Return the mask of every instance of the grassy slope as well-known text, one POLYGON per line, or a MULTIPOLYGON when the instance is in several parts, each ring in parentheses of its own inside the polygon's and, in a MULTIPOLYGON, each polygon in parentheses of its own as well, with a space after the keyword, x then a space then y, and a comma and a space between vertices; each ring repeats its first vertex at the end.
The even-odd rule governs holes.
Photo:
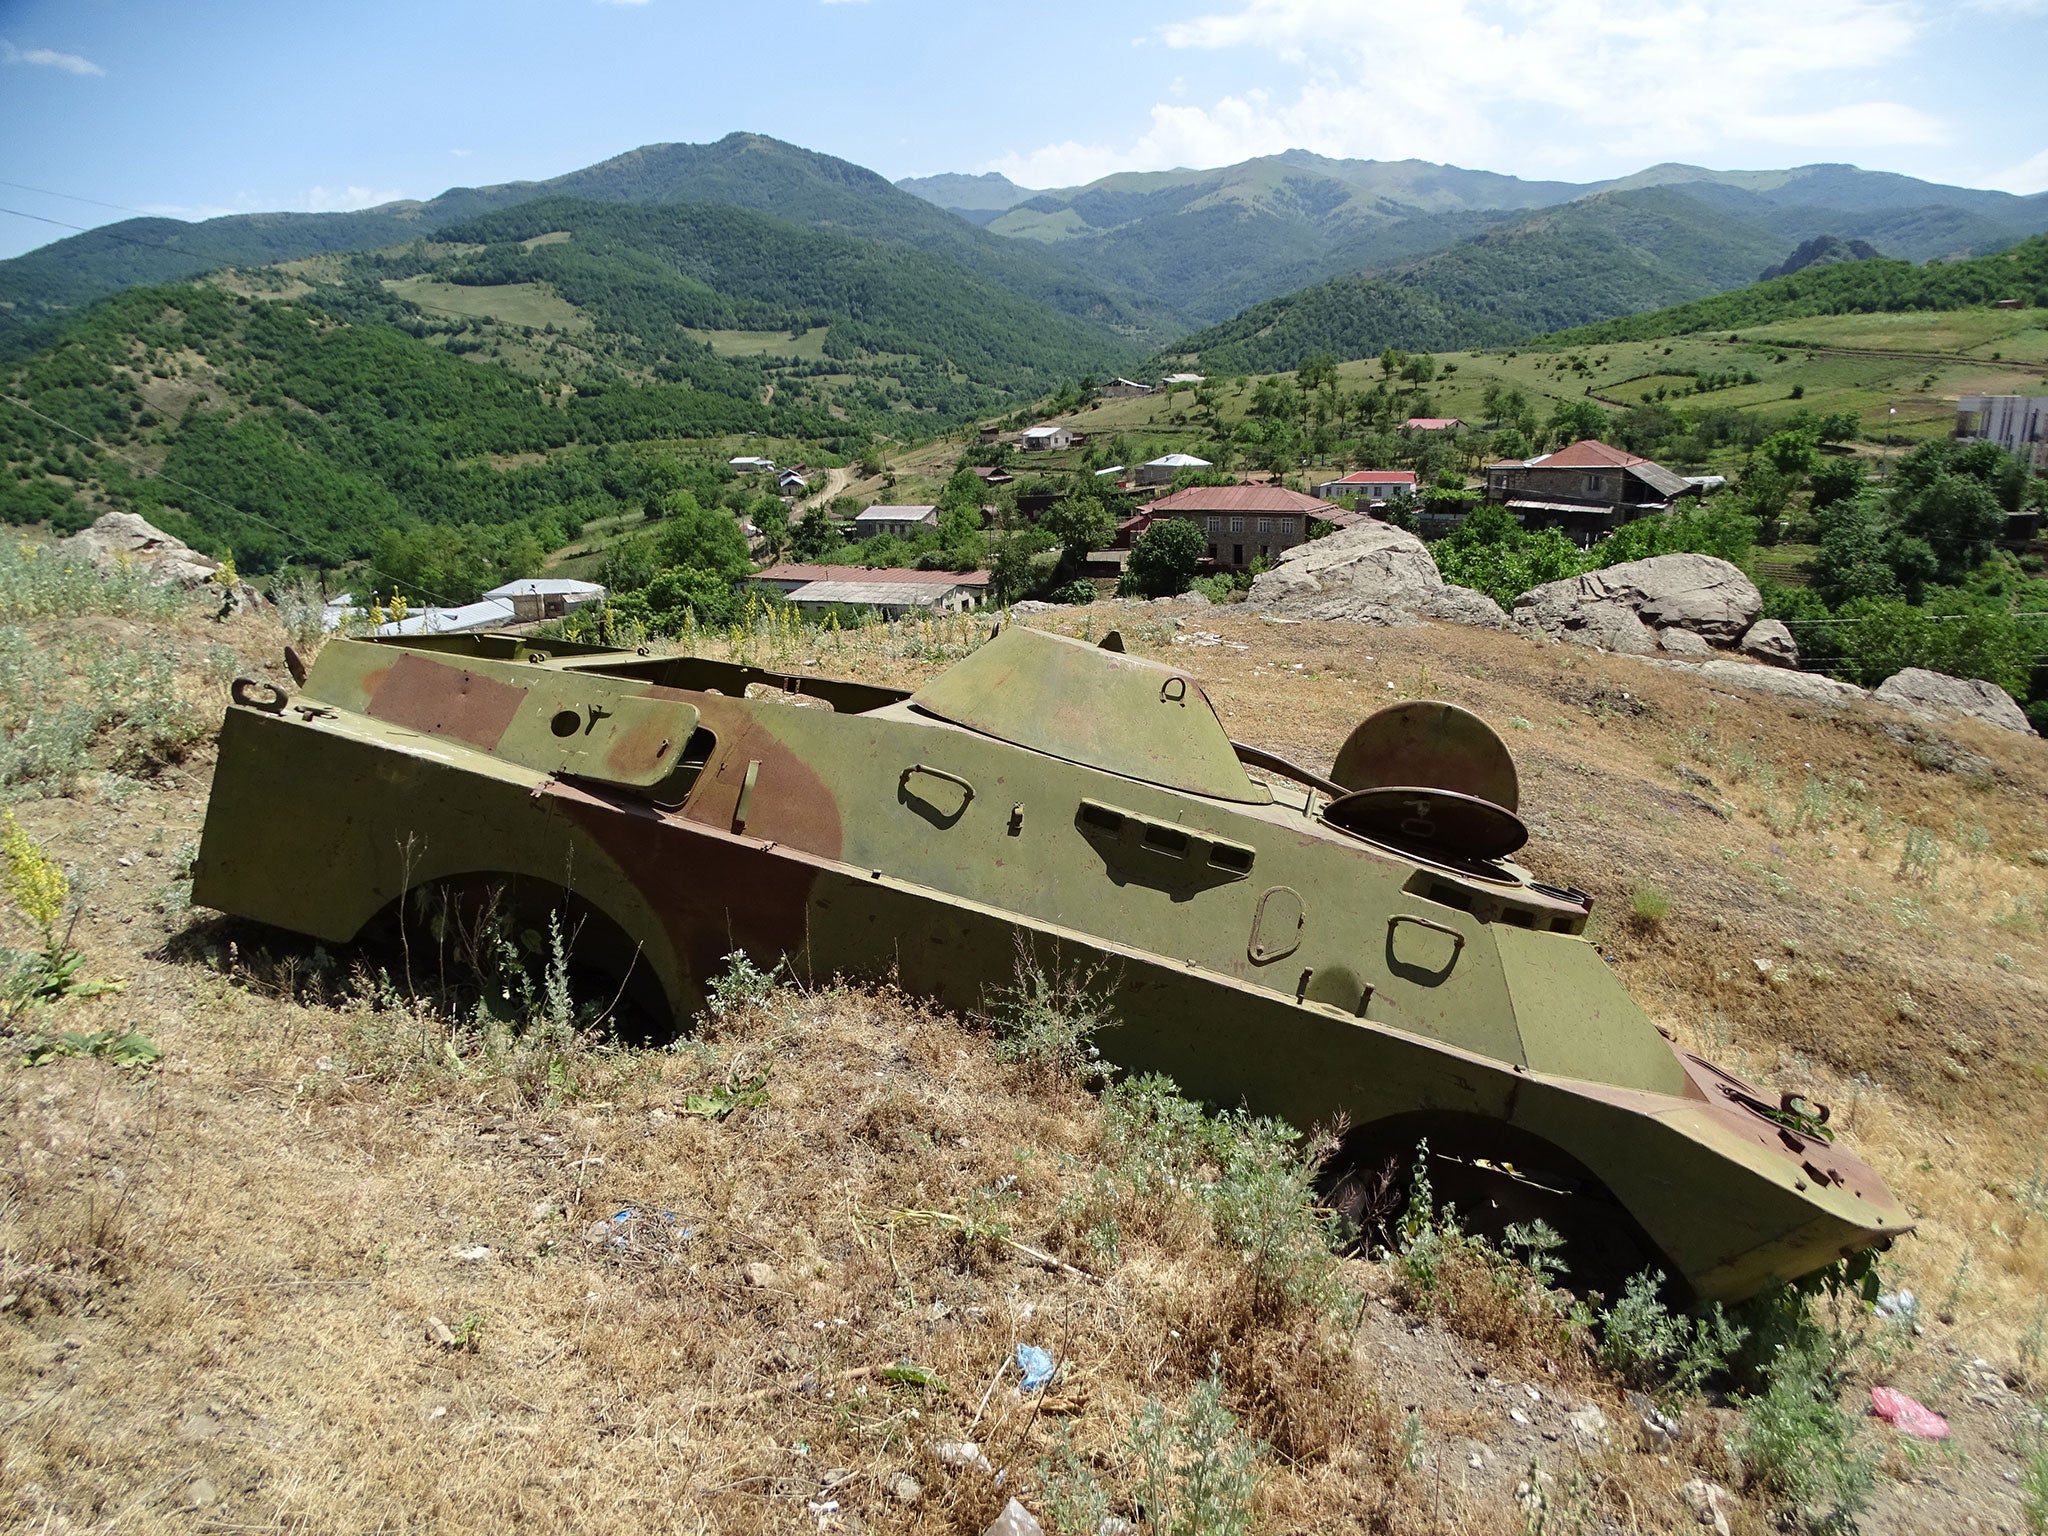
MULTIPOLYGON (((1098 1189, 1090 1170, 1118 1158, 1088 1097, 993 1063, 983 1036, 883 993, 790 990, 675 1053, 571 1056, 576 1091, 550 1094, 534 1063, 490 1062, 432 1018, 344 999, 345 976, 294 945, 187 916, 176 905, 181 843, 197 834, 207 780, 205 753, 108 803, 103 781, 19 811, 91 889, 80 934, 92 974, 127 977, 125 994, 67 1010, 74 1028, 138 1024, 168 1051, 152 1078, 85 1061, 0 1066, 12 1198, 0 1206, 10 1299, 0 1311, 0 1403, 11 1432, 0 1493, 9 1520, 185 1530, 195 1514, 234 1525, 422 1524, 463 1532, 529 1519, 571 1532, 679 1519, 726 1531, 779 1530, 828 1497, 872 1530, 980 1530, 1012 1492, 1046 1513, 1038 1463, 1063 1429, 1115 1489, 1124 1427, 1148 1394, 1177 1406, 1221 1351, 1233 1407, 1279 1452, 1261 1466, 1261 1529, 1522 1530, 1512 1490, 1533 1456, 1561 1486, 1579 1471, 1644 1529, 1690 1528, 1676 1486, 1697 1472, 1729 1482, 1726 1411, 1691 1407, 1675 1443, 1638 1442, 1618 1386, 1474 1291, 1450 1335, 1403 1319, 1385 1270, 1346 1266, 1367 1305, 1332 1331, 1248 1312, 1242 1267, 1182 1197, 1098 1189), (910 1211, 997 1215, 1016 1239, 1102 1275, 1099 1284, 911 1216, 910 1211), (1068 1366, 1043 1405, 994 1380, 1018 1340, 1040 1342, 1068 1366), (719 1123, 684 1113, 689 1095, 766 1070, 769 1102, 719 1123), (941 1465, 931 1443, 973 1437, 1009 1475, 1003 1485, 941 1465), (1618 1427, 1611 1451, 1579 1438, 1562 1415, 1590 1400, 1618 1427), (951 1391, 892 1386, 871 1373, 904 1359, 931 1370, 951 1391), (1417 1471, 1404 1472, 1394 1432, 1408 1405, 1421 1426, 1417 1471), (428 1334, 434 1317, 472 1342, 450 1351, 428 1334), (924 1485, 915 1505, 887 1491, 906 1470, 924 1485)), ((1483 630, 1274 626, 1223 611, 1182 632, 1141 609, 1123 622, 1133 650, 1194 666, 1234 734, 1320 764, 1365 709, 1408 696, 1460 701, 1505 728, 1521 762, 1532 867, 1596 894, 1601 945, 1660 1023, 1768 1083, 1832 1100, 1839 1125, 1921 1215, 1895 1277, 1939 1309, 1966 1248, 1974 1257, 1950 1324, 1933 1319, 1889 1377, 1953 1418, 1961 1451, 1933 1481, 1894 1461, 1872 1529, 2018 1525, 2011 1465, 2016 1397, 1982 1387, 1965 1363, 1979 1354, 2027 1379, 2014 1351, 2048 1276, 2048 1221, 2023 1222, 2013 1199, 2048 1107, 2048 875, 2024 851, 2048 842, 2048 768, 2039 744, 1971 725, 1922 727, 1871 709, 1832 719, 1766 699, 1707 693, 1682 675, 1483 630), (1895 874, 1902 823, 1941 840, 1940 874, 1927 884, 1895 874), (1801 830, 1781 820, 1808 773, 1835 786, 1801 830), (1650 930, 1620 920, 1642 887, 1670 896, 1672 916, 1650 930)), ((99 619, 103 645, 168 651, 200 699, 211 646, 273 673, 280 635, 260 616, 215 625, 200 612, 147 626, 99 619)), ((926 641, 882 632, 840 637, 818 657, 824 670, 909 683, 934 669, 926 641)))
MULTIPOLYGON (((1804 408, 1819 414, 1851 410, 1870 436, 1890 431, 1909 437, 1940 435, 1953 427, 1956 398, 1963 393, 2033 393, 2048 388, 2048 326, 2041 311, 1980 309, 1795 319, 1749 328, 1732 344, 1724 334, 1693 334, 1640 342, 1615 341, 1558 351, 1501 348, 1443 354, 1458 370, 1427 387, 1439 411, 1483 423, 1482 390, 1491 382, 1521 390, 1545 418, 1555 402, 1592 397, 1609 408, 1634 408, 1662 383, 1673 406, 1686 411, 1730 407, 1774 418, 1804 408), (1711 375, 1758 373, 1759 381, 1701 395, 1673 395, 1693 383, 1693 369, 1711 375), (1574 357, 1586 360, 1585 372, 1568 366, 1574 357)), ((1130 433, 1149 446, 1147 456, 1174 450, 1198 451, 1200 433, 1190 424, 1187 399, 1156 396, 1104 402, 1070 418, 1085 431, 1130 433)), ((1353 361, 1339 367, 1340 383, 1351 391, 1380 381, 1377 362, 1353 361)), ((1225 388, 1219 404, 1226 423, 1241 418, 1252 396, 1225 388)))
POLYGON ((2034 237, 1993 255, 1919 267, 1898 260, 1840 263, 1794 274, 1692 302, 1566 332, 1551 339, 1551 344, 1569 346, 1626 340, 1646 340, 1701 331, 1727 330, 1809 316, 1983 306, 2011 296, 2040 305, 2048 293, 2048 237, 2034 237))

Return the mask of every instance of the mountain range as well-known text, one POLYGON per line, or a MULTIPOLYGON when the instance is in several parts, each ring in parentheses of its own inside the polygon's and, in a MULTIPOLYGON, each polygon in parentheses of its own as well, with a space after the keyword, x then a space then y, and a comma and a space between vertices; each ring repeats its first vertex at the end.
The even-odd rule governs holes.
MULTIPOLYGON (((1680 194, 1691 201, 1678 214, 1717 244, 1748 243, 1764 258, 1741 272, 1705 279, 1726 287, 1789 255, 1798 243, 1823 235, 1866 241, 1889 255, 1911 259, 1980 254, 2048 229, 2048 193, 2031 197, 1943 185, 1831 163, 1768 171, 1721 171, 1664 163, 1619 179, 1586 183, 1534 180, 1419 161, 1338 160, 1296 150, 1215 169, 1115 174, 1076 188, 1031 192, 998 177, 936 176, 898 184, 997 233, 1040 244, 1104 284, 1137 289, 1195 322, 1224 321, 1250 305, 1328 279, 1398 265, 1503 227, 1538 228, 1529 217, 1591 199, 1639 193, 1680 194)), ((1606 313, 1622 313, 1638 301, 1621 290, 1606 313)), ((1678 206, 1657 200, 1646 205, 1668 214, 1678 206)))
MULTIPOLYGON (((866 168, 757 134, 737 132, 710 144, 653 144, 552 179, 463 188, 352 213, 235 215, 192 224, 162 219, 125 220, 0 263, 0 354, 24 357, 88 304, 127 287, 324 257, 338 260, 358 313, 383 312, 442 282, 472 291, 456 312, 503 323, 521 304, 474 297, 479 289, 533 287, 535 304, 565 303, 596 342, 552 345, 557 367, 656 369, 708 378, 704 336, 721 331, 791 332, 777 369, 793 369, 809 334, 814 375, 829 357, 847 368, 836 384, 807 386, 809 399, 869 421, 907 410, 954 416, 1043 392, 1054 379, 1133 368, 1147 355, 1235 373, 1288 368, 1313 351, 1347 355, 1502 343, 1696 302, 1814 262, 1965 257, 2001 249, 2048 228, 2048 198, 1947 186, 1837 164, 1738 172, 1667 163, 1601 183, 1542 181, 1419 161, 1340 160, 1295 150, 1214 169, 1119 174, 1068 189, 1027 189, 996 173, 931 175, 894 184, 866 168)), ((750 343, 753 357, 777 358, 776 346, 750 343)))

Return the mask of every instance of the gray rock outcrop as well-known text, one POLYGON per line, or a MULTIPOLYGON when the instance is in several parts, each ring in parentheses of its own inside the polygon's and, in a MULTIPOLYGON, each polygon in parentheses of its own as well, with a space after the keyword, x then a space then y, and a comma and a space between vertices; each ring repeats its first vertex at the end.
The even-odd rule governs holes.
POLYGON ((1424 617, 1505 629, 1508 619, 1497 603, 1481 592, 1446 584, 1421 539, 1390 525, 1371 521, 1286 550, 1275 567, 1255 578, 1246 600, 1248 608, 1277 616, 1399 625, 1424 617))
POLYGON ((1907 668, 1887 679, 1870 694, 1873 700, 1923 717, 1970 716, 2005 729, 2029 733, 2033 730, 2024 712, 2003 689, 1982 680, 1960 679, 1921 668, 1907 668))
POLYGON ((55 554, 99 566, 124 561, 147 569, 153 579, 191 587, 211 581, 221 562, 195 551, 134 513, 111 512, 101 515, 91 526, 54 544, 55 554))
POLYGON ((1820 675, 1718 658, 1697 665, 1695 675, 1713 683, 1744 687, 1828 707, 1838 707, 1870 697, 1861 688, 1820 675))
MULTIPOLYGON (((143 570, 149 580, 195 590, 216 583, 221 561, 194 550, 134 513, 110 512, 101 515, 91 526, 51 546, 56 555, 101 567, 126 562, 143 570)), ((231 596, 234 606, 260 604, 262 596, 245 583, 235 582, 231 596)))
POLYGON ((1734 565, 1714 557, 1690 553, 1656 556, 1613 566, 1535 588, 1515 599, 1515 620, 1569 638, 1572 632, 1614 631, 1634 637, 1634 631, 1615 618, 1624 612, 1643 625, 1687 630, 1711 642, 1731 644, 1757 620, 1762 599, 1755 585, 1734 565))
POLYGON ((1736 646, 1742 654, 1774 666, 1796 668, 1799 663, 1798 647, 1787 626, 1776 619, 1760 619, 1746 630, 1736 646))

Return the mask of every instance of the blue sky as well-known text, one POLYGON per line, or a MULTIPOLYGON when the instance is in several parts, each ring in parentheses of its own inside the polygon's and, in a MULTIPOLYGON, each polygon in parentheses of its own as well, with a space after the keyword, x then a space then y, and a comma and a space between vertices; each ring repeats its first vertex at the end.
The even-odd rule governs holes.
MULTIPOLYGON (((1066 185, 1118 170, 1221 164, 1295 145, 1335 156, 1428 158, 1530 176, 1591 180, 1674 159, 1726 168, 1840 161, 1969 185, 2048 191, 2048 99, 2038 69, 2048 50, 2048 0, 1204 0, 1182 5, 1126 0, 1008 6, 980 0, 458 0, 357 0, 322 8, 206 0, 0 0, 0 181, 0 206, 86 226, 145 210, 189 218, 236 211, 349 208, 466 185, 556 175, 647 142, 711 140, 737 128, 763 132, 898 176, 996 168, 1031 186, 1066 185)), ((65 228, 0 214, 0 257, 64 236, 65 228)))

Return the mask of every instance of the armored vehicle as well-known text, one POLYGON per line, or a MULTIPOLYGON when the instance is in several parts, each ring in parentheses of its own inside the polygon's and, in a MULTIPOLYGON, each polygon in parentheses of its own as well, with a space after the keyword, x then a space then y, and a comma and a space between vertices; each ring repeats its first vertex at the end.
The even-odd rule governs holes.
POLYGON ((1356 1212, 1372 1198, 1373 1170, 1429 1141, 1439 1180, 1469 1216, 1547 1220, 1623 1270, 1653 1264, 1699 1299, 1736 1300, 1895 1237, 1908 1219, 1874 1171, 1832 1141, 1823 1107, 1765 1093, 1664 1038, 1583 935, 1591 902, 1508 861, 1525 841, 1512 758, 1476 715, 1428 701, 1397 705, 1360 724, 1326 776, 1231 740, 1193 675, 1101 645, 1012 625, 913 693, 690 657, 662 657, 498 635, 327 644, 297 694, 240 679, 225 722, 193 894, 199 904, 337 944, 425 892, 493 886, 572 917, 579 959, 672 1029, 687 1022, 734 951, 811 976, 878 976, 965 1012, 1014 982, 1019 961, 1102 977, 1119 1022, 1101 1048, 1120 1068, 1168 1072, 1188 1094, 1312 1127, 1345 1124, 1336 1194, 1356 1212))

